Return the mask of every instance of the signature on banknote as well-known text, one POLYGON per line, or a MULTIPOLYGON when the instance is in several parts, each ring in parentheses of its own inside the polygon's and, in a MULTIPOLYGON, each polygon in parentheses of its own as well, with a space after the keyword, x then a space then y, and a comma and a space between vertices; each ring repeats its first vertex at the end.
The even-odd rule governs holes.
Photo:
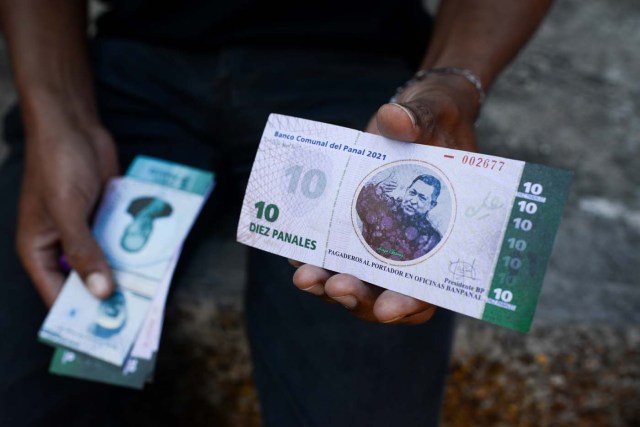
POLYGON ((453 276, 454 280, 465 283, 465 279, 478 280, 477 274, 475 268, 475 259, 470 263, 463 261, 459 258, 455 261, 449 261, 449 271, 453 276))
POLYGON ((504 205, 503 201, 497 196, 492 194, 491 192, 488 192, 483 201, 480 205, 476 206, 471 206, 465 210, 465 215, 468 217, 475 218, 479 220, 488 217, 492 211, 502 208, 504 205))

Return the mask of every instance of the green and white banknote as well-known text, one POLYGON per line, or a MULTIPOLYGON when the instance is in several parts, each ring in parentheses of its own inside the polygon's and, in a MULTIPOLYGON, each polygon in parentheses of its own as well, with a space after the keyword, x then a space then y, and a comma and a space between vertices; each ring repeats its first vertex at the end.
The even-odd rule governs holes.
POLYGON ((239 242, 273 253, 334 271, 351 274, 363 280, 463 314, 522 331, 529 331, 571 180, 571 172, 525 162, 481 154, 401 142, 347 128, 285 116, 272 114, 266 124, 247 187, 237 232, 239 242))
POLYGON ((103 361, 61 347, 57 347, 54 353, 49 369, 50 373, 66 376, 136 389, 142 389, 146 383, 152 379, 156 361, 155 356, 150 359, 127 358, 123 366, 119 367, 103 361))
POLYGON ((137 337, 145 338, 139 333, 148 315, 157 316, 151 308, 156 295, 171 277, 179 251, 192 225, 214 184, 214 177, 212 173, 157 159, 140 156, 133 161, 126 177, 114 179, 109 183, 96 216, 93 231, 111 266, 118 288, 109 299, 102 301, 90 295, 75 272, 70 275, 39 332, 39 338, 44 342, 71 350, 122 367, 137 337))
POLYGON ((163 279, 160 287, 154 296, 151 306, 131 352, 121 367, 94 358, 90 356, 57 346, 50 364, 49 372, 60 375, 138 389, 142 389, 146 382, 151 381, 155 369, 156 359, 163 324, 164 310, 172 276, 180 254, 180 249, 173 259, 168 271, 163 279))

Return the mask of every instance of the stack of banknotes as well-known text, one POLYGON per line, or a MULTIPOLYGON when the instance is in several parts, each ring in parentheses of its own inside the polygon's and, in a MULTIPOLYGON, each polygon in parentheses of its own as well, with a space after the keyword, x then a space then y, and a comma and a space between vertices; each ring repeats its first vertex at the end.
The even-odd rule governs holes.
POLYGON ((150 157, 137 156, 125 176, 112 180, 108 185, 96 215, 93 232, 111 265, 117 288, 110 298, 101 301, 89 293, 76 273, 70 274, 39 332, 40 341, 56 347, 50 366, 50 372, 57 374, 139 389, 153 377, 163 322, 164 308, 170 284, 183 242, 214 185, 214 177, 212 173, 150 157))

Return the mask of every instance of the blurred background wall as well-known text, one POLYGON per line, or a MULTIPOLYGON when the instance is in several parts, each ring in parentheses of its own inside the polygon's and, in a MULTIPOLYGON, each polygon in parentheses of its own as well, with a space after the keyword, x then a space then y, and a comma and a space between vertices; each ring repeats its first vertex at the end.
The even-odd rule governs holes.
MULTIPOLYGON (((443 426, 640 426, 640 0, 558 0, 539 32, 495 86, 484 109, 478 130, 481 152, 571 169, 575 174, 571 194, 555 246, 532 332, 524 335, 460 316, 443 415, 443 426)), ((170 419, 193 425, 209 425, 214 420, 225 426, 259 426, 259 406, 251 378, 251 368, 243 327, 241 298, 244 275, 244 249, 234 242, 235 218, 229 218, 219 236, 195 255, 184 268, 188 277, 190 262, 207 262, 215 273, 216 283, 204 282, 195 274, 188 281, 189 285, 172 292, 177 303, 168 314, 156 382, 140 395, 138 409, 130 419, 162 424, 170 419)), ((0 108, 5 109, 15 98, 4 47, 0 51, 0 108)), ((0 147, 0 161, 8 152, 3 143, 0 147)))

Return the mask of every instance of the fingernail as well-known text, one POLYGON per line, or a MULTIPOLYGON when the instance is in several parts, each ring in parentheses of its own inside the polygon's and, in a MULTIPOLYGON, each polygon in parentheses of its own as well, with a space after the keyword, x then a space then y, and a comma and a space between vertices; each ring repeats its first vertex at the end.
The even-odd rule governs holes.
POLYGON ((304 263, 292 259, 288 259, 289 264, 296 268, 297 268, 303 265, 304 263))
POLYGON ((109 293, 110 287, 106 277, 101 273, 96 272, 89 275, 86 280, 86 285, 90 292, 96 296, 101 297, 105 296, 109 293))
POLYGON ((307 288, 303 288, 302 290, 310 293, 317 296, 321 296, 325 294, 324 290, 324 286, 320 284, 316 284, 307 288))
POLYGON ((380 322, 386 324, 395 322, 404 318, 408 316, 402 315, 391 319, 390 320, 382 321, 380 322))
POLYGON ((334 297, 332 298, 342 304, 345 308, 350 309, 354 309, 357 305, 357 300, 354 296, 350 295, 346 295, 338 297, 334 297))
POLYGON ((417 125, 417 120, 413 112, 407 108, 399 104, 395 103, 391 103, 390 105, 392 105, 400 109, 406 113, 409 117, 411 121, 413 126, 416 127, 417 125))

